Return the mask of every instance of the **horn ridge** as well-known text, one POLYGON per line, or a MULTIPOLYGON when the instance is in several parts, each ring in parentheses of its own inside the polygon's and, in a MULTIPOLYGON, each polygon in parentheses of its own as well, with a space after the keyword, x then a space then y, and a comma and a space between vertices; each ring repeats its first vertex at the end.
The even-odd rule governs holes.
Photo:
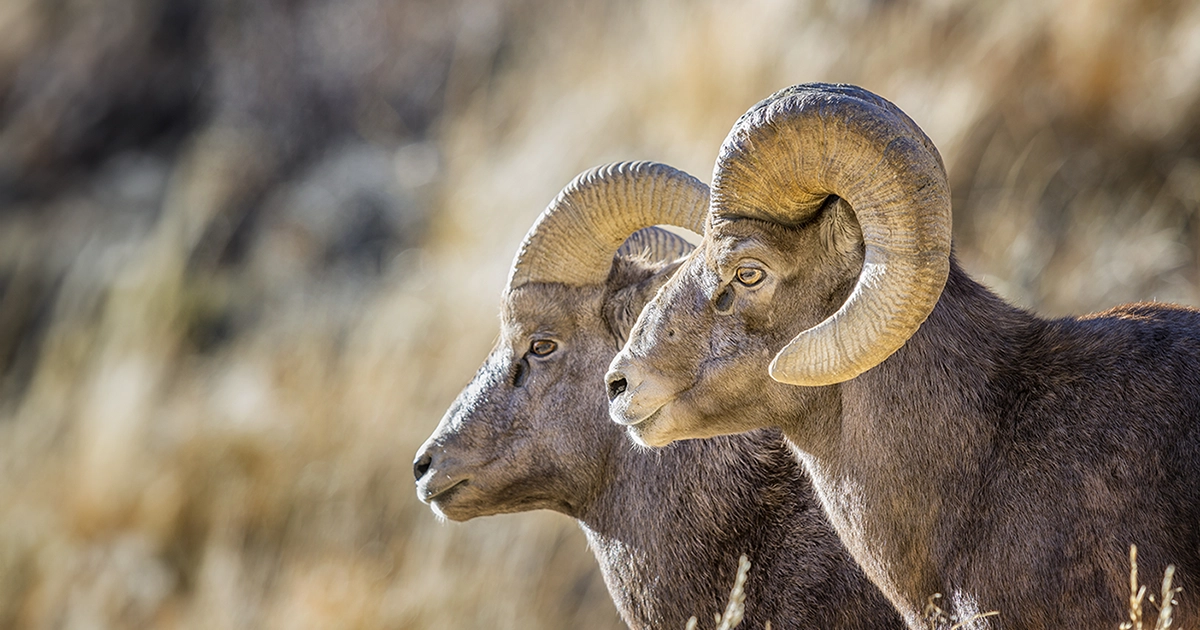
POLYGON ((617 254, 629 257, 644 256, 653 261, 670 261, 689 254, 694 248, 686 239, 669 231, 656 227, 648 227, 634 232, 618 249, 617 254))
POLYGON ((642 161, 613 163, 596 167, 578 175, 560 192, 539 217, 524 239, 510 271, 507 291, 532 282, 548 282, 579 286, 604 283, 610 270, 612 257, 629 236, 640 229, 658 224, 669 224, 701 232, 708 207, 708 187, 687 173, 661 163, 642 161))

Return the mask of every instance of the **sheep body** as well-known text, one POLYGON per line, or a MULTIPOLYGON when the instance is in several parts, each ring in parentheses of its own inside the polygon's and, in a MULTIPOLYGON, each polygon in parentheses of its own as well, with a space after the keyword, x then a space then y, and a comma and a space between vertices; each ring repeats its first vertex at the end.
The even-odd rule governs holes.
MULTIPOLYGON (((821 386, 794 386, 780 357, 813 329, 834 330, 816 348, 851 346, 884 327, 863 316, 866 327, 837 328, 850 297, 882 287, 888 270, 871 248, 911 253, 916 266, 933 256, 919 245, 924 237, 887 226, 931 225, 948 235, 949 198, 940 158, 915 124, 883 99, 851 86, 812 85, 788 89, 757 105, 731 130, 716 170, 710 228, 698 250, 645 308, 608 375, 611 414, 636 440, 651 445, 766 427, 781 427, 806 469, 834 527, 857 561, 914 628, 922 628, 926 601, 936 593, 958 621, 995 609, 1000 617, 979 619, 964 627, 1023 628, 1112 627, 1122 619, 1129 594, 1128 546, 1137 544, 1142 575, 1161 575, 1169 562, 1176 565, 1175 583, 1184 589, 1176 613, 1177 628, 1200 624, 1200 411, 1200 311, 1167 305, 1137 304, 1086 317, 1044 320, 1007 304, 969 277, 946 249, 946 279, 926 311, 915 310, 911 335, 871 367, 830 360, 845 375, 821 386), (897 158, 896 147, 924 155, 913 176, 897 158), (805 147, 803 155, 767 154, 772 143, 805 147), (871 224, 842 198, 844 194, 873 209, 871 224), (889 223, 891 214, 918 211, 934 218, 889 223), (892 158, 885 182, 872 181, 874 166, 892 158)), ((858 301, 888 307, 908 291, 858 301)), ((810 353, 818 383, 824 353, 810 353)), ((919 277, 924 292, 937 273, 919 277)))

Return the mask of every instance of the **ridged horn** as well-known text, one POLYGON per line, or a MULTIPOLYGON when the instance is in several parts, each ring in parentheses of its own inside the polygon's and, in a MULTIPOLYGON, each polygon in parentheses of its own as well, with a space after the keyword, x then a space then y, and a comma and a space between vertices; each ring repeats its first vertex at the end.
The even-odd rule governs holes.
POLYGON ((544 210, 526 236, 513 263, 508 283, 508 292, 531 282, 556 283, 577 286, 600 284, 607 279, 614 254, 629 236, 640 229, 660 224, 674 225, 702 233, 708 209, 709 191, 707 186, 687 173, 661 163, 641 161, 616 163, 598 167, 582 173, 563 189, 552 203, 544 210))
POLYGON ((739 119, 722 145, 713 176, 713 224, 746 216, 794 225, 812 217, 830 194, 848 201, 861 227, 865 246, 864 267, 850 296, 834 315, 798 335, 776 355, 769 368, 771 377, 780 382, 810 386, 834 384, 853 378, 888 358, 909 339, 934 309, 948 276, 951 241, 950 193, 942 158, 924 132, 894 104, 860 88, 846 85, 805 84, 783 90, 754 106, 739 119))
POLYGON ((625 240, 616 252, 617 256, 636 257, 641 256, 653 261, 671 261, 688 254, 693 250, 694 246, 682 237, 664 229, 656 227, 647 227, 635 232, 625 240))

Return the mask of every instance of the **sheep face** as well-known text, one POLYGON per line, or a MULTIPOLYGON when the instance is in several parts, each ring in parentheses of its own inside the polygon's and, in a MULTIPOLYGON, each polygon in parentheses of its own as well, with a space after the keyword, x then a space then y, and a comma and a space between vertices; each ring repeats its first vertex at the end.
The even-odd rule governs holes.
POLYGON ((606 420, 603 375, 639 310, 677 266, 619 259, 607 286, 571 287, 558 284, 530 284, 507 293, 502 309, 501 338, 477 374, 448 410, 435 431, 418 452, 414 467, 419 497, 441 515, 459 521, 492 514, 551 509, 577 517, 602 482, 607 449, 624 446, 619 430, 606 420))
MULTIPOLYGON (((662 446, 675 440, 741 432, 764 426, 777 426, 794 416, 795 403, 811 409, 819 397, 829 395, 829 387, 792 387, 772 380, 767 370, 772 358, 792 337, 835 312, 853 287, 863 262, 862 237, 852 212, 844 202, 832 197, 819 213, 803 225, 790 226, 753 219, 715 221, 699 248, 642 312, 624 349, 613 359, 607 379, 611 416, 641 445, 662 446)), ((805 421, 821 421, 817 415, 805 421)))
POLYGON ((501 338, 476 375, 451 406, 432 435, 421 448, 414 466, 418 495, 438 513, 457 522, 484 515, 548 508, 572 515, 591 492, 596 476, 595 463, 602 459, 589 455, 600 442, 597 423, 573 423, 579 416, 578 408, 597 409, 605 405, 600 378, 616 345, 600 318, 601 288, 572 288, 559 285, 534 285, 520 288, 508 295, 503 308, 501 338))

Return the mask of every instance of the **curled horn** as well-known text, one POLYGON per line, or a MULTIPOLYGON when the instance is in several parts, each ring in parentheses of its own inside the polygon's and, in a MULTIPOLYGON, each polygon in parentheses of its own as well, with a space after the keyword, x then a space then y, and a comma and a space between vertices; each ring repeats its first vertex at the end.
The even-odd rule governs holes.
POLYGON ((847 381, 885 360, 906 342, 934 309, 948 276, 951 241, 950 191, 940 154, 919 127, 892 103, 859 87, 808 83, 783 90, 754 106, 738 120, 722 146, 714 172, 712 218, 714 225, 745 216, 796 225, 813 216, 830 194, 843 198, 852 208, 862 229, 865 251, 863 268, 851 295, 834 315, 798 335, 774 357, 769 369, 774 380, 797 385, 824 385, 847 381))
POLYGON ((640 229, 659 224, 674 225, 702 233, 708 208, 709 192, 705 184, 680 170, 656 162, 623 162, 598 167, 582 173, 567 185, 540 216, 528 233, 513 263, 507 289, 511 291, 527 283, 558 283, 575 286, 601 284, 607 279, 613 256, 629 236, 640 229))
POLYGON ((682 237, 669 231, 656 227, 647 227, 633 233, 618 249, 617 255, 629 257, 644 256, 653 261, 671 261, 688 254, 694 249, 693 245, 682 237))

